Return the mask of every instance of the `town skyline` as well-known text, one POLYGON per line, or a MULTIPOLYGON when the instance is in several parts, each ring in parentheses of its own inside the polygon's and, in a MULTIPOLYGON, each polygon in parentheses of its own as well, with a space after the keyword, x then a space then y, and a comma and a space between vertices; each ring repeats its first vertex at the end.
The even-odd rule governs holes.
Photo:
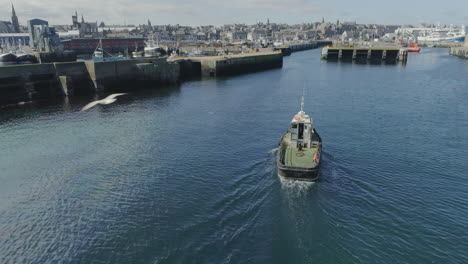
MULTIPOLYGON (((26 25, 27 19, 38 18, 47 20, 52 24, 62 25, 71 24, 70 14, 78 12, 79 16, 84 15, 86 21, 103 21, 107 24, 133 25, 144 24, 149 18, 154 25, 177 24, 193 26, 207 25, 242 24, 255 24, 259 22, 266 22, 268 18, 272 23, 287 24, 296 24, 311 23, 321 21, 323 16, 327 22, 344 21, 354 21, 364 24, 409 25, 418 25, 422 23, 432 24, 455 25, 468 24, 468 16, 461 11, 468 9, 468 4, 461 1, 453 0, 443 6, 451 8, 434 9, 434 5, 426 1, 424 6, 413 2, 405 4, 406 9, 397 8, 404 1, 396 0, 392 6, 386 8, 384 14, 380 9, 384 8, 378 4, 370 4, 363 0, 350 4, 340 0, 332 0, 326 7, 321 3, 302 0, 296 0, 286 2, 275 0, 262 0, 258 1, 242 0, 234 2, 226 1, 201 0, 194 4, 184 0, 151 2, 146 0, 137 0, 130 9, 127 2, 119 0, 113 1, 111 9, 106 3, 96 2, 89 0, 60 2, 47 0, 40 3, 28 0, 10 2, 15 6, 20 25, 26 25), (337 5, 343 7, 339 9, 329 7, 337 5), (361 7, 358 3, 362 3, 361 7)), ((0 10, 0 20, 6 20, 11 18, 11 7, 0 10)))

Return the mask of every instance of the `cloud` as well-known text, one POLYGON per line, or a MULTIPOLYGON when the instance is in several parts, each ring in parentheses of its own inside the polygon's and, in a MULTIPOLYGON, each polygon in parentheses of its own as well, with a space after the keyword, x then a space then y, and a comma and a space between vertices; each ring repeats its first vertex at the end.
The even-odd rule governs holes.
POLYGON ((325 1, 311 0, 130 0, 0 0, 1 7, 8 7, 0 9, 0 20, 10 20, 10 1, 13 1, 21 24, 25 25, 27 20, 34 18, 40 18, 48 21, 52 24, 71 24, 71 15, 78 11, 79 15, 84 14, 85 20, 90 21, 103 21, 107 24, 141 24, 150 19, 153 24, 174 24, 193 25, 212 24, 217 25, 229 23, 254 23, 258 21, 265 21, 269 17, 271 22, 289 23, 298 23, 320 21, 323 15, 327 21, 342 20, 351 20, 363 23, 389 23, 400 24, 417 23, 421 21, 439 21, 446 24, 466 22, 466 14, 458 10, 468 10, 468 2, 464 0, 447 0, 442 7, 429 4, 423 6, 417 1, 397 0, 384 7, 379 1, 359 0, 352 1, 344 0, 329 0, 325 1))
MULTIPOLYGON (((20 20, 24 21, 23 24, 28 20, 32 18, 39 18, 47 20, 53 24, 70 24, 72 15, 77 11, 80 17, 82 13, 87 21, 105 21, 117 23, 123 23, 126 21, 136 23, 142 23, 151 16, 155 16, 159 13, 167 13, 176 11, 181 6, 168 2, 148 2, 139 0, 133 1, 116 0, 110 1, 88 0, 66 0, 62 1, 50 0, 24 0, 15 2, 15 9, 20 20)), ((0 14, 0 17, 10 17, 10 10, 3 9, 0 14)))
POLYGON ((220 8, 227 8, 244 10, 252 10, 258 12, 259 10, 263 12, 266 11, 281 12, 293 14, 313 12, 317 12, 321 9, 317 5, 313 4, 310 1, 304 0, 244 0, 229 1, 209 0, 202 0, 197 2, 214 5, 220 8))
MULTIPOLYGON (((254 23, 259 17, 263 19, 267 17, 281 17, 286 20, 293 20, 298 17, 305 17, 320 10, 318 6, 307 0, 292 0, 288 1, 276 0, 197 0, 193 1, 187 0, 135 0, 131 1, 125 0, 102 1, 96 0, 19 0, 14 2, 15 8, 21 24, 26 24, 26 20, 37 18, 47 20, 52 24, 71 24, 71 15, 78 11, 79 17, 82 13, 87 21, 104 21, 108 24, 116 23, 121 24, 125 22, 134 24, 145 23, 147 19, 151 19, 154 24, 218 24, 231 23, 237 20, 248 23, 254 23)), ((12 11, 8 8, 0 10, 0 20, 9 20, 12 11)), ((3 6, 10 6, 6 2, 3 6)))

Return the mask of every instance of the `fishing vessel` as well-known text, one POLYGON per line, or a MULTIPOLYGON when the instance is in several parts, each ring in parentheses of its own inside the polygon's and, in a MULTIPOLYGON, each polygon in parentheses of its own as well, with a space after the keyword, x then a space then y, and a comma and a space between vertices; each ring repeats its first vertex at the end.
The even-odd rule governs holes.
POLYGON ((16 54, 17 56, 16 60, 18 64, 34 64, 38 63, 38 60, 35 55, 23 53, 21 54, 16 54))
POLYGON ((107 52, 106 52, 109 56, 110 57, 105 57, 105 51, 103 48, 102 44, 102 40, 100 38, 99 43, 94 52, 92 56, 92 60, 95 62, 111 61, 115 61, 124 60, 125 58, 123 55, 115 56, 112 55, 107 52))
POLYGON ((144 49, 144 57, 158 57, 162 56, 166 54, 165 50, 159 46, 159 45, 154 39, 154 34, 152 34, 150 39, 146 42, 145 43, 146 45, 144 49))
POLYGON ((301 105, 301 109, 293 118, 288 129, 281 138, 279 144, 279 148, 277 154, 277 163, 278 175, 282 177, 301 180, 315 181, 319 175, 320 164, 321 160, 322 142, 321 138, 313 126, 312 118, 303 111, 304 103, 304 98, 302 98, 301 105))
POLYGON ((144 56, 144 52, 142 51, 138 51, 138 46, 139 45, 135 44, 135 50, 130 54, 132 54, 132 58, 136 59, 141 58, 145 57, 144 56))
POLYGON ((133 51, 132 54, 132 58, 136 59, 141 58, 145 57, 144 56, 144 55, 142 51, 133 51))

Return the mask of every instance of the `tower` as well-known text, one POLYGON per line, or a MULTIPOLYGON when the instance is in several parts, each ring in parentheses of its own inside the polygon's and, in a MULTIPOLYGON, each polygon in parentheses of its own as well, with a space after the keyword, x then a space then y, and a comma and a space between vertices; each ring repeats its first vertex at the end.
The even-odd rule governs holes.
POLYGON ((13 5, 12 3, 12 22, 13 28, 15 33, 20 33, 20 28, 17 16, 16 17, 16 13, 13 5))
POLYGON ((73 27, 78 27, 78 15, 76 11, 75 10, 75 15, 72 15, 72 21, 73 27))

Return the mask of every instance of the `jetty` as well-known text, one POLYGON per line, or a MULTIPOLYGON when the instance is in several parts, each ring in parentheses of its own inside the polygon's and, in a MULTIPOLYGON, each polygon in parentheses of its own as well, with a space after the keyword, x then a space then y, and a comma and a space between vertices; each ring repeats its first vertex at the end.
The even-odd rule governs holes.
POLYGON ((317 49, 317 48, 329 45, 332 45, 332 41, 318 40, 319 41, 314 41, 303 43, 289 43, 291 44, 277 46, 275 49, 281 51, 284 56, 288 56, 295 52, 313 49, 317 49))
POLYGON ((387 63, 392 64, 400 62, 405 63, 407 62, 408 50, 397 47, 381 47, 351 46, 329 46, 322 49, 321 59, 329 61, 343 61, 347 62, 370 63, 387 63))

